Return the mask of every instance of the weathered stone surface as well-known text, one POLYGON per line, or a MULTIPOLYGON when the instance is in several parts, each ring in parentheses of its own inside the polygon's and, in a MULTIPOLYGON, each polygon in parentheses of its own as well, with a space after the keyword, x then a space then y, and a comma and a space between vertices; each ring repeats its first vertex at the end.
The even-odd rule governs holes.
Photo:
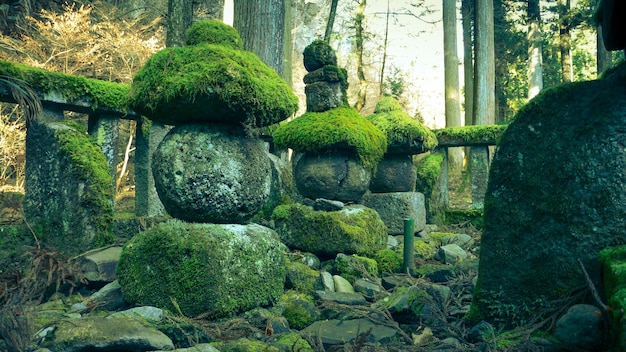
POLYGON ((302 196, 308 197, 313 199, 322 198, 347 202, 355 202, 359 200, 367 190, 371 179, 371 173, 360 164, 356 156, 345 153, 338 153, 331 155, 313 155, 306 154, 299 158, 294 168, 294 179, 298 190, 302 196))
POLYGON ((338 292, 320 291, 316 291, 315 294, 318 299, 324 301, 329 301, 341 304, 350 305, 365 305, 366 301, 364 297, 360 293, 350 292, 338 292))
POLYGON ((323 211, 316 211, 309 207, 299 204, 279 205, 274 211, 272 215, 276 229, 282 241, 290 248, 310 252, 324 258, 335 257, 338 253, 368 255, 373 255, 376 251, 385 248, 387 237, 387 230, 379 215, 372 209, 358 205, 347 206, 340 211, 329 212, 323 211))
POLYGON ((394 154, 386 154, 378 164, 376 171, 373 176, 369 188, 373 193, 397 192, 411 192, 415 191, 417 172, 410 155, 394 154))
POLYGON ((259 225, 185 223, 176 219, 151 228, 132 238, 125 246, 118 265, 118 279, 127 301, 177 311, 179 307, 183 314, 191 317, 207 312, 210 317, 223 317, 275 302, 283 292, 286 272, 284 253, 286 249, 273 230, 259 225))
POLYGON ((566 346, 575 350, 598 351, 602 350, 604 331, 607 327, 605 327, 605 321, 602 311, 595 306, 587 304, 578 304, 569 308, 567 312, 562 317, 557 320, 554 336, 566 346))
POLYGON ((116 246, 103 249, 96 249, 83 254, 76 258, 76 262, 82 272, 84 277, 92 283, 95 282, 103 282, 105 283, 114 281, 116 278, 116 266, 123 247, 116 246))
POLYGON ((61 320, 54 324, 54 333, 44 339, 42 346, 50 348, 54 351, 71 352, 76 352, 89 350, 104 351, 140 351, 173 350, 174 346, 171 340, 164 334, 155 328, 147 327, 135 320, 123 318, 117 319, 91 318, 71 319, 61 320))
POLYGON ((24 210, 29 223, 35 227, 39 226, 45 230, 45 237, 41 238, 42 244, 57 248, 66 255, 73 256, 110 243, 114 240, 111 229, 113 214, 113 184, 106 158, 96 143, 85 134, 65 124, 53 122, 54 123, 34 123, 29 126, 26 141, 26 172, 24 210))
POLYGON ((325 82, 314 82, 306 85, 305 88, 307 112, 323 112, 340 106, 345 105, 345 92, 340 82, 325 82))
POLYGON ((496 297, 501 306, 526 307, 532 311, 534 304, 556 299, 578 287, 586 285, 578 260, 582 262, 594 282, 599 282, 598 252, 608 246, 624 242, 624 229, 626 225, 626 139, 624 127, 626 123, 626 82, 622 66, 608 79, 568 84, 546 90, 521 109, 514 122, 510 124, 501 140, 492 164, 487 193, 485 197, 485 226, 481 240, 479 282, 474 302, 484 316, 492 319, 514 317, 520 318, 523 312, 511 311, 502 316, 488 308, 496 297))
POLYGON ((404 234, 404 218, 412 218, 414 221, 414 232, 416 233, 424 229, 426 222, 426 213, 423 194, 416 192, 394 192, 392 193, 369 193, 364 195, 362 199, 362 204, 375 210, 379 213, 381 218, 387 227, 389 234, 396 235, 404 234))
POLYGON ((220 223, 245 223, 259 211, 269 197, 272 177, 271 164, 268 154, 268 147, 262 140, 247 138, 240 128, 216 124, 180 125, 170 131, 161 143, 155 153, 153 163, 153 171, 156 187, 163 204, 170 215, 186 221, 220 223))
POLYGON ((345 343, 352 343, 358 337, 357 332, 361 334, 370 331, 366 338, 366 342, 377 343, 383 343, 390 342, 397 339, 398 331, 390 327, 381 325, 377 325, 366 319, 355 319, 351 320, 328 320, 315 322, 301 332, 307 334, 316 339, 319 338, 324 345, 341 345, 345 343))
POLYGON ((458 245, 453 243, 454 244, 448 244, 440 247, 435 254, 434 258, 447 264, 455 264, 462 261, 468 257, 467 253, 458 245))
POLYGON ((118 309, 126 304, 125 300, 120 287, 119 282, 116 280, 101 288, 101 289, 92 295, 90 297, 88 301, 87 306, 96 309, 113 311, 118 309))

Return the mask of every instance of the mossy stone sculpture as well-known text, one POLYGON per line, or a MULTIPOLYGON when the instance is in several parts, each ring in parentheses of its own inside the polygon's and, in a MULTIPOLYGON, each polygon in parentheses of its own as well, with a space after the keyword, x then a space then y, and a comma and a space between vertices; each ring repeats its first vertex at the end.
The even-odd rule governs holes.
POLYGON ((188 32, 187 43, 194 45, 183 47, 166 48, 153 55, 134 78, 128 97, 130 107, 153 120, 166 124, 174 125, 186 123, 216 122, 257 127, 267 126, 281 121, 292 115, 298 108, 298 99, 281 77, 252 52, 241 50, 241 39, 233 28, 218 21, 209 20, 196 23, 188 32))
POLYGON ((388 147, 387 152, 379 163, 370 185, 370 190, 377 193, 394 192, 411 192, 415 190, 416 178, 416 170, 412 160, 412 155, 422 153, 434 149, 437 145, 437 139, 434 133, 420 122, 404 112, 402 107, 398 101, 392 97, 384 97, 378 103, 373 114, 366 117, 387 136, 388 147))
POLYGON ((324 198, 345 201, 358 201, 367 190, 371 179, 371 174, 386 150, 387 142, 383 133, 351 107, 345 106, 323 112, 309 112, 286 124, 281 125, 274 133, 274 142, 278 148, 291 148, 304 155, 298 160, 294 168, 294 179, 298 190, 303 196, 311 198, 324 198))
POLYGON ((337 66, 337 58, 335 53, 328 43, 322 40, 315 40, 310 44, 306 47, 303 53, 303 58, 305 69, 309 72, 311 72, 321 68, 327 65, 337 66))

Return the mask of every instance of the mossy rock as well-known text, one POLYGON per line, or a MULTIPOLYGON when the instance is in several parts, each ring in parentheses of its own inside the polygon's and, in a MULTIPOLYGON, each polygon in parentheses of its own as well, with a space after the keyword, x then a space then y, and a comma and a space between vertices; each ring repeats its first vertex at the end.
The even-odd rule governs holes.
POLYGON ((604 247, 624 243, 626 198, 624 190, 626 186, 626 139, 623 132, 626 121, 626 79, 617 73, 602 80, 564 84, 543 91, 520 110, 503 135, 491 166, 484 208, 484 230, 481 238, 479 288, 475 292, 473 303, 488 320, 511 325, 528 318, 530 312, 526 309, 559 300, 574 290, 587 284, 578 261, 582 262, 594 283, 600 280, 598 254, 604 247), (503 313, 496 308, 504 306, 515 308, 503 313))
POLYGON ((287 279, 286 286, 295 290, 309 294, 313 294, 315 290, 315 285, 320 276, 319 271, 315 270, 300 262, 287 262, 287 279))
POLYGON ((322 258, 335 257, 338 253, 366 255, 372 255, 385 247, 387 240, 387 233, 386 228, 379 215, 372 209, 355 205, 346 207, 342 210, 330 212, 313 210, 313 208, 299 204, 279 205, 272 214, 276 230, 285 244, 291 248, 314 253, 322 258))
POLYGON ((167 48, 153 55, 135 76, 128 97, 129 105, 136 111, 156 121, 166 124, 175 125, 194 122, 217 122, 255 127, 267 126, 284 120, 292 115, 298 108, 298 99, 281 77, 252 52, 234 49, 228 46, 205 43, 191 46, 167 48))
POLYGON ((320 313, 317 309, 312 296, 292 291, 288 291, 281 297, 280 304, 284 309, 283 315, 288 321, 291 328, 299 330, 303 329, 319 319, 320 317, 320 313))
POLYGON ((204 20, 193 23, 192 25, 187 31, 186 45, 211 44, 226 46, 238 50, 243 50, 243 41, 235 28, 217 20, 204 20))
POLYGON ((358 157, 363 166, 372 171, 387 149, 387 141, 383 132, 362 116, 354 109, 350 107, 340 107, 323 112, 309 112, 287 123, 281 124, 273 134, 276 147, 280 149, 291 148, 298 152, 323 154, 346 150, 354 152, 358 157))
POLYGON ((378 103, 374 114, 368 116, 367 118, 386 135, 388 146, 388 153, 419 154, 434 149, 438 144, 436 135, 426 126, 403 111, 399 103, 393 97, 386 97, 381 99, 378 103))
POLYGON ((280 242, 274 231, 259 225, 225 225, 185 223, 177 219, 157 225, 137 235, 127 242, 123 249, 117 269, 118 279, 126 300, 135 303, 155 306, 192 317, 206 312, 210 318, 224 317, 276 302, 283 292, 286 272, 284 253, 286 249, 280 242))
POLYGON ((377 261, 374 259, 357 255, 351 255, 349 256, 342 253, 337 255, 335 260, 337 273, 351 282, 355 282, 357 279, 370 276, 378 277, 379 273, 377 261))
POLYGON ((396 273, 400 272, 402 267, 403 259, 402 255, 396 251, 391 249, 382 249, 374 254, 374 259, 377 263, 378 268, 381 273, 396 273))
POLYGON ((315 40, 304 49, 303 56, 304 63, 305 69, 309 72, 311 72, 323 67, 323 66, 330 65, 337 66, 337 58, 335 53, 328 43, 322 40, 315 40))

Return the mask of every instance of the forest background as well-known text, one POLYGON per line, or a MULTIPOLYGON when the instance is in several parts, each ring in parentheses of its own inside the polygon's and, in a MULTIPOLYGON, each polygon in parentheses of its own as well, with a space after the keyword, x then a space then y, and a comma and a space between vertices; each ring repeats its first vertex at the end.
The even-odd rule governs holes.
MULTIPOLYGON (((338 55, 338 65, 347 68, 349 75, 349 101, 364 115, 370 114, 380 96, 389 95, 396 97, 410 114, 432 128, 475 123, 472 110, 476 49, 477 27, 482 25, 479 14, 485 13, 484 4, 491 6, 493 39, 493 72, 490 77, 494 82, 494 123, 507 123, 518 109, 540 90, 563 82, 593 79, 624 54, 608 53, 603 49, 594 18, 596 0, 458 0, 233 0, 194 0, 194 19, 219 18, 230 24, 242 18, 236 11, 257 6, 257 2, 269 2, 282 10, 256 14, 266 23, 282 20, 287 29, 285 43, 284 67, 277 69, 291 85, 301 100, 301 114, 305 107, 303 78, 306 73, 301 60, 304 48, 314 40, 326 37, 338 55)), ((52 71, 130 84, 134 74, 152 54, 165 46, 168 17, 168 1, 128 0, 86 1, 0 0, 0 60, 18 62, 52 71)), ((17 107, 3 104, 0 122, 0 185, 9 184, 12 189, 23 191, 23 176, 25 125, 17 107)), ((124 128, 128 133, 124 148, 126 162, 119 166, 119 187, 132 184, 125 166, 132 157, 134 124, 131 120, 124 128)))

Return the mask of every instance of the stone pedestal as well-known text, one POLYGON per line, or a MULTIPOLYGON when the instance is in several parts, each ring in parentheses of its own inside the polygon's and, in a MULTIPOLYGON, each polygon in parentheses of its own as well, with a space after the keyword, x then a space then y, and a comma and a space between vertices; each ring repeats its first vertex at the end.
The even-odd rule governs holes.
POLYGON ((404 218, 410 218, 414 219, 414 231, 417 233, 425 228, 426 220, 426 213, 424 199, 424 194, 416 192, 395 192, 391 193, 370 193, 363 196, 362 200, 362 204, 377 211, 388 229, 388 233, 392 235, 402 235, 404 232, 404 218))

